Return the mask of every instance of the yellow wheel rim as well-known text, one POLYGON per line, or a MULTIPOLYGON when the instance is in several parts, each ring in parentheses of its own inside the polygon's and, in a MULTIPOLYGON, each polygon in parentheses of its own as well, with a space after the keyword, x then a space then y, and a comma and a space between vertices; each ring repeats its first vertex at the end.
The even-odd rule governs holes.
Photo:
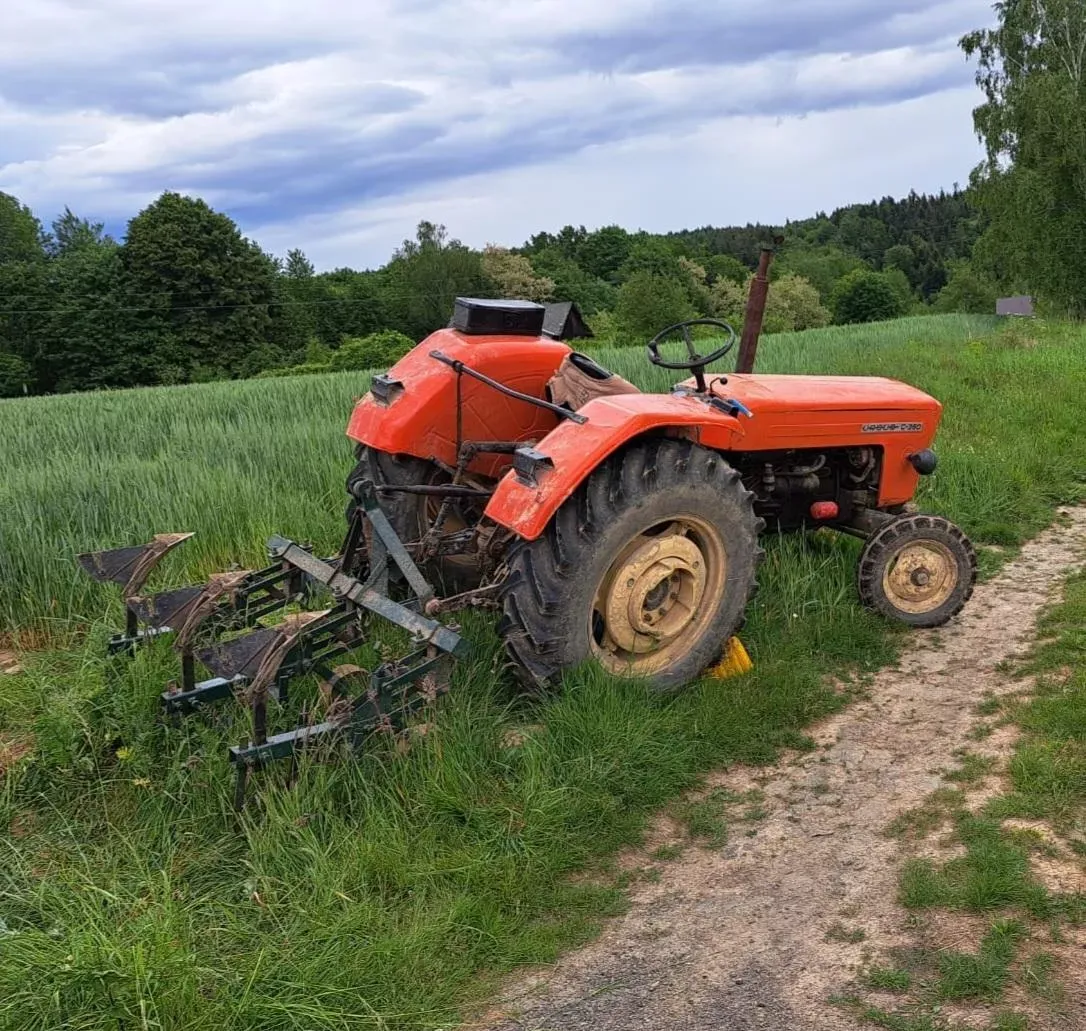
POLYGON ((632 539, 623 547, 603 578, 595 594, 590 629, 595 657, 610 671, 629 676, 654 676, 684 656, 706 630, 724 590, 727 565, 726 551, 720 533, 706 521, 686 516, 650 527, 632 539))
POLYGON ((888 564, 883 575, 883 590, 890 602, 901 611, 913 614, 927 613, 939 608, 950 598, 957 586, 959 577, 958 566, 950 549, 940 542, 932 540, 920 540, 905 545, 888 564))

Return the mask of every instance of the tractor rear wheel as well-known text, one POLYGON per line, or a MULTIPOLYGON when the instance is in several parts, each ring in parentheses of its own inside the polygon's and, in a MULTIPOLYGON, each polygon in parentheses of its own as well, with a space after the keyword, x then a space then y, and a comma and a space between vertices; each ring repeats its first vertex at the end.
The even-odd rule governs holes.
MULTIPOLYGON (((349 523, 358 504, 351 488, 359 480, 369 479, 376 486, 430 485, 450 482, 451 477, 434 463, 410 455, 396 455, 359 445, 356 450, 358 462, 347 479, 348 501, 346 516, 349 523)), ((421 540, 434 523, 441 505, 441 499, 433 496, 403 493, 379 494, 380 505, 396 533, 409 548, 421 540)), ((447 594, 470 589, 479 585, 481 573, 477 559, 472 554, 442 556, 422 565, 422 572, 439 592, 447 594)), ((481 509, 477 512, 471 510, 471 503, 458 502, 450 508, 443 527, 443 535, 470 528, 481 516, 481 509)))
POLYGON ((971 542, 958 527, 944 518, 929 515, 911 514, 891 520, 869 538, 862 551, 857 571, 857 584, 862 603, 886 616, 919 628, 931 628, 943 625, 960 612, 973 594, 977 573, 977 558, 971 542))
POLYGON ((758 538, 765 524, 753 510, 753 495, 743 487, 738 473, 717 453, 683 440, 654 439, 637 443, 602 464, 557 513, 540 539, 515 543, 506 556, 509 573, 503 589, 504 618, 500 630, 512 658, 534 684, 554 683, 564 670, 591 659, 615 675, 647 679, 656 690, 678 690, 714 663, 743 619, 761 555, 758 538))

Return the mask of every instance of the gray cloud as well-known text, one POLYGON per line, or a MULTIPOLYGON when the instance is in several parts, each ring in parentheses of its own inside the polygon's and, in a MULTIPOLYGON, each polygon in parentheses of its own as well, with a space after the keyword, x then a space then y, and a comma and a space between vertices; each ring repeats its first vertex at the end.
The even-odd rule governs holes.
MULTIPOLYGON (((64 9, 73 34, 59 37, 45 18, 17 20, 0 47, 0 188, 17 193, 48 216, 65 204, 117 224, 164 188, 197 191, 250 227, 294 223, 366 204, 385 205, 471 176, 502 175, 653 136, 688 134, 721 117, 790 119, 840 110, 901 103, 970 82, 970 74, 953 41, 955 35, 988 19, 988 0, 784 0, 760 5, 686 0, 550 0, 526 6, 483 0, 371 0, 355 9, 331 0, 258 7, 252 0, 166 0, 151 11, 138 0, 100 0, 64 9)), ((615 177, 629 174, 616 157, 615 177)))
POLYGON ((778 55, 808 55, 823 52, 859 51, 867 53, 889 46, 929 42, 936 34, 919 23, 904 31, 900 23, 902 17, 946 6, 929 0, 897 0, 891 5, 872 4, 867 0, 784 0, 768 19, 763 5, 708 5, 690 0, 674 0, 646 11, 641 17, 611 31, 560 36, 553 47, 569 65, 613 71, 643 71, 694 65, 736 64, 778 55))
POLYGON ((297 60, 320 53, 313 45, 305 45, 288 40, 249 46, 243 50, 212 40, 197 46, 187 41, 161 40, 147 50, 121 58, 94 53, 65 55, 58 63, 7 63, 0 67, 0 99, 31 112, 54 113, 88 108, 111 114, 125 114, 155 118, 165 118, 222 108, 222 103, 212 99, 214 90, 245 74, 285 60, 297 60))
MULTIPOLYGON (((711 118, 727 115, 755 115, 791 118, 863 104, 872 105, 900 102, 948 88, 960 80, 955 73, 940 69, 908 83, 864 90, 862 95, 844 83, 804 100, 784 90, 728 104, 709 94, 694 97, 678 111, 658 102, 635 106, 606 106, 574 118, 557 112, 516 120, 482 142, 466 131, 471 122, 467 119, 450 126, 432 123, 406 127, 373 150, 361 149, 351 135, 311 130, 265 139, 235 167, 212 166, 184 176, 185 185, 200 191, 224 189, 236 198, 231 206, 238 217, 265 223, 409 193, 451 177, 474 175, 571 155, 590 147, 601 146, 665 130, 680 134, 711 118)), ((154 178, 143 173, 121 181, 134 191, 153 189, 154 178)), ((676 150, 676 160, 683 160, 682 150, 676 150)))

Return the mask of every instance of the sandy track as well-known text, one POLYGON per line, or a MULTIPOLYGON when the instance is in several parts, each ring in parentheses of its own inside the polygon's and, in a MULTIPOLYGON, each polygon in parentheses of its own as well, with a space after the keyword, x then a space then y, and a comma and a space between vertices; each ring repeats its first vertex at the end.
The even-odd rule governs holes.
MULTIPOLYGON (((943 784, 940 772, 955 767, 953 752, 969 745, 975 705, 988 694, 1014 690, 996 667, 1029 642, 1038 612, 1086 548, 1086 510, 1076 509, 1031 543, 996 579, 979 587, 964 614, 944 629, 916 634, 898 668, 879 673, 866 700, 812 728, 820 747, 810 754, 790 757, 770 771, 737 769, 710 779, 712 785, 743 792, 756 784, 765 792, 768 814, 750 838, 735 833, 723 851, 689 850, 679 860, 664 865, 661 880, 637 886, 629 913, 612 922, 598 942, 508 987, 490 1026, 507 1031, 657 1029, 744 1031, 751 1029, 834 1031, 858 1026, 851 1016, 826 1000, 852 982, 865 952, 877 955, 902 941, 903 913, 895 902, 902 846, 882 833, 889 822, 943 784), (865 932, 862 944, 826 938, 833 925, 865 932)), ((987 742, 986 750, 1010 747, 1013 734, 987 742)))

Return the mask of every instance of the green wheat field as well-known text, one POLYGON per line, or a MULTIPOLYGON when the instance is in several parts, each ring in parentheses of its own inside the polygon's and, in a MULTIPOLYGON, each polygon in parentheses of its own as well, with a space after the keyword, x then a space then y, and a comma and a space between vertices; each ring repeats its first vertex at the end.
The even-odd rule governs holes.
MULTIPOLYGON (((157 694, 175 671, 168 645, 150 648, 129 663, 105 661, 102 646, 122 613, 115 592, 90 582, 74 565, 77 552, 144 541, 157 531, 195 530, 199 536, 164 562, 157 586, 178 585, 231 565, 261 562, 265 538, 276 532, 334 550, 342 536, 343 483, 353 459, 343 426, 369 377, 348 373, 0 402, 0 648, 32 644, 19 675, 0 675, 0 814, 0 1027, 46 1029, 438 1029, 466 1020, 510 969, 544 961, 594 934, 602 917, 622 909, 625 884, 613 861, 619 849, 638 842, 649 818, 714 767, 772 761, 782 747, 808 748, 804 727, 847 704, 867 672, 892 660, 906 634, 859 608, 852 579, 860 542, 823 533, 769 541, 761 589, 742 635, 757 668, 739 680, 700 683, 671 699, 586 671, 571 671, 562 693, 528 701, 514 691, 488 617, 464 619, 475 657, 457 666, 451 690, 407 749, 379 740, 357 759, 314 754, 288 780, 286 769, 261 773, 252 806, 234 815, 226 747, 244 736, 243 717, 233 708, 172 727, 157 717, 157 694)), ((1056 506, 1086 498, 1086 330, 1058 324, 999 325, 994 319, 945 316, 764 338, 759 370, 890 375, 928 390, 945 404, 938 474, 924 483, 920 505, 958 521, 980 546, 986 574, 1052 519, 1056 506)), ((665 389, 671 380, 630 349, 596 352, 596 357, 645 389, 665 389)))

